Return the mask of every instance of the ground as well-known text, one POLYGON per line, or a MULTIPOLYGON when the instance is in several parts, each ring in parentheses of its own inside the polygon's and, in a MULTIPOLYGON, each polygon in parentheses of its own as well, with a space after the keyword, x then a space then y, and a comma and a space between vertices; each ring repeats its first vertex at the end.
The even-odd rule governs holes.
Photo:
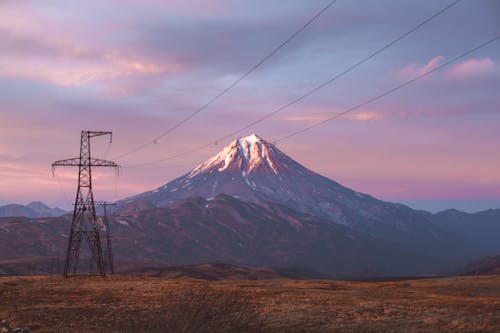
POLYGON ((215 281, 124 276, 101 277, 76 277, 65 280, 58 276, 44 277, 10 277, 0 278, 0 321, 5 320, 5 327, 29 328, 31 332, 391 332, 500 332, 500 275, 491 276, 443 278, 386 282, 351 282, 327 280, 223 280, 215 281))

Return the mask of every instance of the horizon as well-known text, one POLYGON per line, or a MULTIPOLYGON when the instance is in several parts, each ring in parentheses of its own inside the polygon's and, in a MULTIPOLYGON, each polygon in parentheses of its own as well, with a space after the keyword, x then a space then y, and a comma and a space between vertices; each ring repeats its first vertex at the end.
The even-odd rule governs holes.
MULTIPOLYGON (((470 213, 476 213, 491 209, 500 209, 494 207, 497 202, 492 202, 491 207, 486 205, 484 209, 474 210, 476 208, 468 209, 458 209, 453 206, 453 202, 448 202, 444 203, 436 201, 431 201, 429 202, 413 202, 409 203, 403 202, 394 202, 406 205, 415 210, 425 210, 432 213, 436 213, 448 210, 456 209, 463 212, 470 213), (428 207, 434 207, 434 209, 428 209, 428 207), (448 207, 444 209, 440 207, 448 207)), ((264 141, 268 144, 273 144, 268 142, 257 134, 253 133, 244 137, 239 137, 233 140, 216 154, 206 161, 193 167, 186 172, 170 180, 169 182, 183 176, 187 175, 217 155, 222 153, 231 144, 240 140, 244 140, 255 135, 260 140, 264 141)), ((39 200, 29 200, 23 203, 9 202, 5 203, 0 201, 0 206, 11 204, 18 204, 27 205, 33 203, 41 202, 51 208, 58 208, 69 211, 73 211, 71 206, 63 206, 51 205, 39 200)), ((469 202, 461 202, 462 207, 468 207, 469 202)), ((125 200, 129 197, 126 197, 117 199, 116 201, 125 200)), ((153 190, 152 188, 144 192, 147 192, 153 190)), ((164 184, 163 184, 157 188, 162 188, 164 184)), ((371 195, 368 193, 362 193, 365 194, 371 195)))
MULTIPOLYGON (((78 156, 81 129, 113 131, 113 144, 100 137, 92 142, 92 156, 114 160, 124 168, 117 179, 112 172, 95 171, 95 192, 99 200, 114 201, 159 187, 207 160, 235 138, 229 138, 190 154, 167 159, 208 143, 262 117, 348 67, 447 5, 452 1, 405 3, 389 0, 376 4, 365 1, 335 3, 270 59, 213 104, 169 134, 155 139, 222 91, 295 31, 329 2, 323 1, 300 3, 215 1, 165 2, 128 0, 120 4, 122 11, 110 13, 118 3, 112 0, 97 4, 45 2, 41 3, 7 2, 0 4, 3 19, 0 23, 0 185, 0 204, 38 201, 65 209, 71 206, 76 188, 77 169, 57 169, 53 179, 49 167, 54 161, 78 156), (148 142, 154 142, 130 154, 126 153, 148 142)), ((498 150, 500 117, 500 43, 496 42, 471 54, 392 95, 278 144, 279 149, 304 166, 345 186, 380 199, 434 212, 455 208, 466 213, 500 208, 500 155, 498 150)), ((290 108, 248 129, 271 142, 332 116, 438 66, 500 33, 497 14, 500 9, 498 1, 482 0, 474 2, 461 2, 413 33, 345 76, 290 108)))

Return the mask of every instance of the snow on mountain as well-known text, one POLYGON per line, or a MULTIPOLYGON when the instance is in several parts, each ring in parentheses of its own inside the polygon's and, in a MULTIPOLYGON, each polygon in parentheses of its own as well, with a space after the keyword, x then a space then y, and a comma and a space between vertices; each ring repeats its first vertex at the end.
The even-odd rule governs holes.
POLYGON ((274 159, 279 156, 270 145, 261 138, 255 134, 246 137, 237 139, 223 149, 222 151, 206 162, 198 166, 189 173, 189 177, 193 177, 201 173, 211 170, 215 168, 218 172, 222 172, 229 168, 236 168, 242 172, 242 178, 262 167, 270 169, 276 174, 278 174, 274 159))

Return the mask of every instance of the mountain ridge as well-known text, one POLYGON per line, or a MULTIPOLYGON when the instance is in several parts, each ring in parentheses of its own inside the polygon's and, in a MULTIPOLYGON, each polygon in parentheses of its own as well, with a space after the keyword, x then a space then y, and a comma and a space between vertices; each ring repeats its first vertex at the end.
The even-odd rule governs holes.
POLYGON ((69 213, 57 207, 53 208, 46 205, 40 201, 34 201, 26 205, 16 204, 7 204, 0 207, 0 217, 55 217, 63 215, 69 213))

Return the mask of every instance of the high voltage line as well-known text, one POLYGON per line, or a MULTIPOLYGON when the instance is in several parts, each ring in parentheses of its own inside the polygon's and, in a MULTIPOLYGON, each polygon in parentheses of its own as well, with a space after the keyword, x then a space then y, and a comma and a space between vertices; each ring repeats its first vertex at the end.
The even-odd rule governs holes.
POLYGON ((121 154, 114 157, 114 159, 119 159, 136 152, 156 142, 187 122, 228 92, 277 53, 287 44, 317 19, 338 0, 332 0, 296 31, 280 44, 271 52, 253 66, 246 72, 231 84, 212 98, 205 104, 180 121, 158 136, 136 148, 121 154))
MULTIPOLYGON (((319 126, 325 124, 325 123, 343 116, 349 113, 374 102, 403 88, 455 62, 500 39, 500 34, 495 37, 472 48, 449 60, 438 66, 400 84, 386 91, 352 107, 331 116, 312 125, 306 127, 300 130, 293 132, 274 141, 273 142, 277 143, 295 136, 319 126)), ((213 142, 202 146, 173 155, 161 160, 161 161, 165 161, 189 154, 203 149, 213 145, 213 142)), ((157 168, 165 168, 160 166, 157 168)))
POLYGON ((341 77, 352 71, 408 36, 428 23, 462 1, 463 0, 456 0, 421 22, 398 37, 349 67, 345 70, 316 86, 305 93, 284 105, 238 129, 231 132, 215 140, 201 146, 165 158, 150 162, 135 165, 132 167, 145 166, 155 164, 176 158, 196 152, 217 144, 225 139, 235 137, 233 136, 249 128, 298 103, 323 88, 329 85, 341 77))
POLYGON ((218 139, 217 141, 221 141, 233 137, 237 134, 256 125, 290 107, 296 104, 325 87, 331 84, 335 81, 358 67, 373 58, 377 55, 382 52, 420 28, 452 7, 453 7, 463 0, 456 0, 428 18, 406 32, 400 36, 369 55, 335 76, 327 80, 286 104, 248 124, 218 139))
POLYGON ((432 69, 417 76, 393 88, 354 106, 339 113, 335 114, 316 123, 299 130, 273 141, 277 143, 281 141, 285 140, 322 125, 330 121, 338 118, 358 109, 374 102, 413 83, 435 72, 482 48, 500 39, 500 35, 495 37, 453 58, 432 69))

